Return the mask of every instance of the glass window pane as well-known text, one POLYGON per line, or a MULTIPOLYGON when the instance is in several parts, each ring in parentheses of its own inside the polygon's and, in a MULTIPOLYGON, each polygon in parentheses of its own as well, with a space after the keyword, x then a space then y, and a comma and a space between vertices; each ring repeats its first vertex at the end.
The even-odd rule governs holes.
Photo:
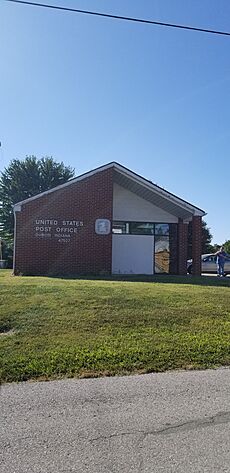
POLYGON ((169 224, 164 223, 162 224, 155 224, 155 234, 158 235, 169 235, 169 224))
POLYGON ((153 223, 143 222, 130 222, 129 227, 130 234, 134 234, 149 235, 153 235, 154 233, 154 225, 153 223))
POLYGON ((123 234, 128 233, 127 228, 127 223, 125 222, 113 222, 112 233, 117 234, 123 234))
POLYGON ((156 236, 155 239, 155 273, 169 273, 170 256, 169 245, 169 237, 165 236, 156 236))

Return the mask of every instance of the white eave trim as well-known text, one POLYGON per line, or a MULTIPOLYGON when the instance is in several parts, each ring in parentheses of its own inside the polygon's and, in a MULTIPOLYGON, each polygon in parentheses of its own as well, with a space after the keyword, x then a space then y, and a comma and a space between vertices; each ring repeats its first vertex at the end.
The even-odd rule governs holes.
POLYGON ((18 203, 16 204, 15 204, 13 208, 14 208, 14 212, 20 212, 21 210, 21 205, 22 204, 18 203))

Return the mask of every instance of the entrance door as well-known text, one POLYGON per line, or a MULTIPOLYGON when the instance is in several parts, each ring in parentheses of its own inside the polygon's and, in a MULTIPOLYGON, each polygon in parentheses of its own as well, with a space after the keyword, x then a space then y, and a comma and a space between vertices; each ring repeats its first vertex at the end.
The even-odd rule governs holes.
POLYGON ((153 260, 154 236, 150 235, 118 235, 114 234, 112 237, 112 274, 153 274, 153 260))
POLYGON ((155 239, 155 273, 164 273, 168 274, 169 273, 170 265, 170 260, 169 241, 169 237, 165 236, 156 236, 155 239))

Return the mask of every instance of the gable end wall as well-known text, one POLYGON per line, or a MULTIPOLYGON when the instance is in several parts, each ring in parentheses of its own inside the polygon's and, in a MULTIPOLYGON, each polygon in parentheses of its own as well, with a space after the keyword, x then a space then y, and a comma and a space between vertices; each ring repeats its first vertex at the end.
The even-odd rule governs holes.
POLYGON ((16 213, 16 233, 14 274, 48 275, 88 274, 97 273, 111 273, 112 247, 112 235, 96 235, 95 230, 95 220, 100 218, 112 220, 113 183, 112 176, 113 170, 109 168, 83 180, 23 204, 21 211, 16 213), (83 226, 74 227, 76 234, 61 233, 58 239, 57 229, 64 228, 63 221, 74 221, 83 222, 83 226), (46 235, 42 236, 42 230, 35 230, 40 226, 35 222, 44 219, 58 221, 55 225, 43 225, 49 229, 46 235))

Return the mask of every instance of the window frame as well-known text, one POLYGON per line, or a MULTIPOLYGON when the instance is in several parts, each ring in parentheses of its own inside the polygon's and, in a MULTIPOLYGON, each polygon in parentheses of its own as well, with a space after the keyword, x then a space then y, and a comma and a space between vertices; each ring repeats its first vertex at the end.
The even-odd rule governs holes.
POLYGON ((153 236, 165 236, 169 237, 170 233, 170 223, 155 222, 147 221, 131 221, 123 220, 125 221, 119 220, 113 220, 112 223, 111 230, 112 234, 117 235, 132 235, 153 236), (132 224, 141 225, 148 225, 153 227, 153 232, 151 233, 147 233, 143 232, 143 233, 136 232, 132 232, 131 233, 130 228, 132 224), (167 233, 161 233, 163 234, 156 233, 156 227, 160 225, 168 225, 168 229, 167 233), (114 225, 123 226, 125 225, 125 232, 121 231, 121 232, 112 231, 114 230, 114 225))

